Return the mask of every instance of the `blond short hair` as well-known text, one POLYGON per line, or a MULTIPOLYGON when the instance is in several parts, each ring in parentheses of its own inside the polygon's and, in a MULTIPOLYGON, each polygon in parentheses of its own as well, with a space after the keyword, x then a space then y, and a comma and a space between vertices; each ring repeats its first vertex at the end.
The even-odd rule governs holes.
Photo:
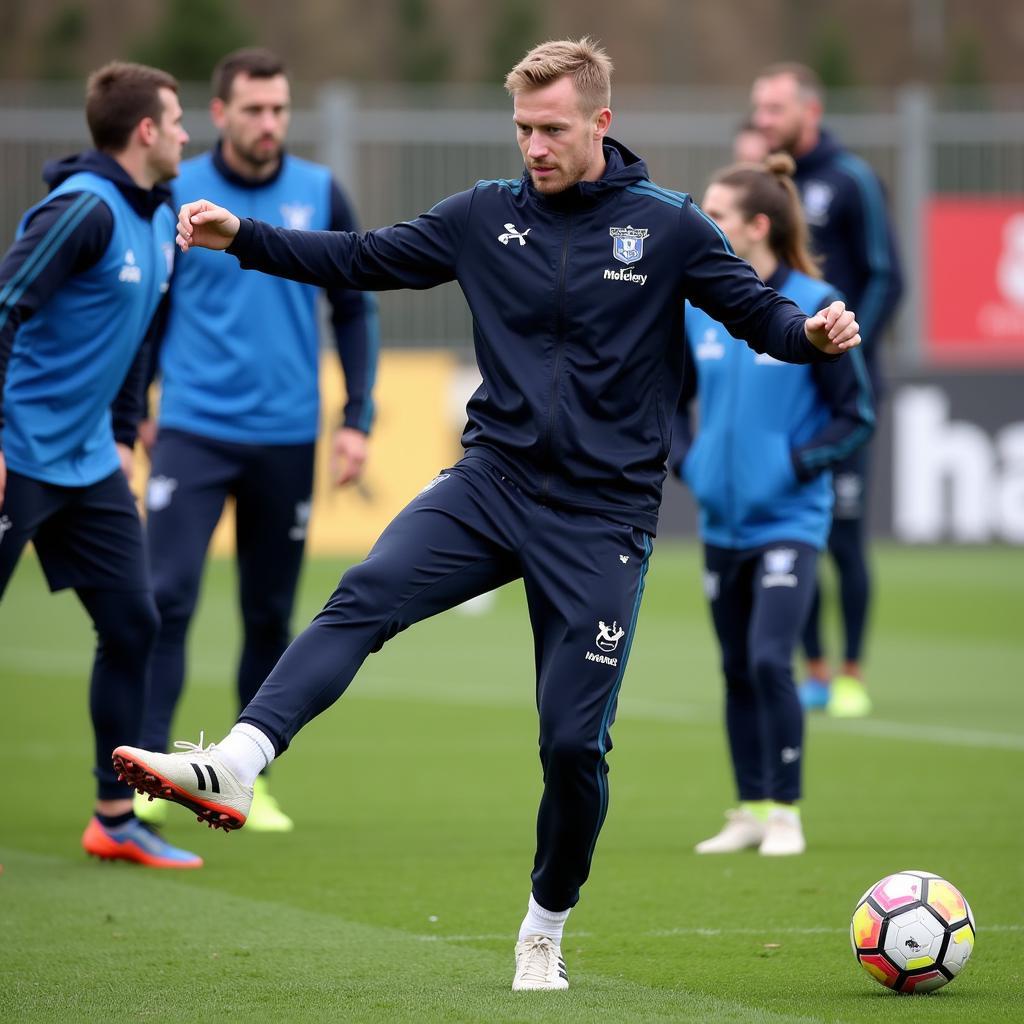
POLYGON ((613 64, 606 51, 587 36, 577 40, 554 40, 543 43, 530 50, 505 78, 505 88, 513 97, 521 92, 541 88, 565 76, 572 79, 579 97, 581 109, 586 113, 610 106, 610 89, 613 64))

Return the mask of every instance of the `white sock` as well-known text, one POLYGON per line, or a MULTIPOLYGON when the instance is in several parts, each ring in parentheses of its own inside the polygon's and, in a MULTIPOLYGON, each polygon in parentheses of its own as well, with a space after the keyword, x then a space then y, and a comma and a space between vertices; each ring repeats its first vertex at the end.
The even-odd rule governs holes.
POLYGON ((531 893, 528 903, 528 910, 519 931, 519 941, 523 941, 529 935, 543 935, 549 937, 556 945, 560 945, 562 937, 564 925, 569 915, 569 910, 558 912, 549 911, 539 905, 531 893))
POLYGON ((228 736, 216 745, 217 752, 239 782, 246 786, 252 786, 257 776, 275 757, 275 748, 269 737, 256 727, 248 723, 239 723, 234 726, 228 736))

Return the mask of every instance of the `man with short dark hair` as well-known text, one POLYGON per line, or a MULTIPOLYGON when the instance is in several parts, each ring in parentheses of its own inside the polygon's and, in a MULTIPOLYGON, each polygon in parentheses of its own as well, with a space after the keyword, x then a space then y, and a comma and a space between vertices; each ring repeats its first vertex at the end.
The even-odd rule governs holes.
POLYGON ((607 760, 619 691, 636 628, 669 453, 670 427, 682 383, 682 315, 687 297, 724 322, 733 335, 788 361, 808 362, 839 354, 859 342, 855 317, 838 302, 808 319, 794 304, 765 287, 688 197, 653 184, 641 159, 608 136, 611 61, 603 50, 587 39, 546 42, 529 53, 505 79, 525 169, 520 179, 483 181, 440 202, 415 220, 363 234, 290 231, 246 219, 205 201, 187 203, 178 215, 181 248, 229 249, 244 266, 304 281, 360 288, 425 288, 457 279, 472 309, 477 359, 483 380, 468 404, 463 459, 437 476, 390 524, 362 563, 350 569, 313 623, 291 645, 222 744, 171 756, 123 745, 114 752, 115 765, 134 786, 189 807, 215 827, 235 828, 245 824, 255 778, 303 726, 341 696, 365 658, 409 625, 517 578, 524 581, 536 652, 536 688, 544 785, 538 816, 532 890, 515 949, 514 990, 566 989, 569 981, 559 947, 565 922, 585 882, 608 805, 607 760))
MULTIPOLYGON (((161 623, 153 657, 142 745, 167 750, 171 720, 184 685, 186 635, 196 604, 209 541, 228 495, 234 497, 243 643, 236 679, 239 707, 245 708, 286 647, 311 506, 315 444, 319 423, 317 290, 305 284, 246 273, 233 262, 204 253, 178 267, 167 328, 160 351, 161 403, 147 499, 149 553, 161 623)), ((289 85, 283 61, 268 49, 243 49, 225 56, 214 71, 211 116, 221 136, 213 150, 185 162, 174 188, 179 203, 200 194, 274 224, 312 229, 355 230, 351 207, 329 170, 283 151, 290 115, 289 85)), ((333 476, 339 486, 357 481, 363 470, 373 413, 372 392, 377 356, 375 297, 338 286, 328 286, 333 330, 346 381, 347 400, 333 437, 333 476)), ((294 826, 268 789, 266 774, 258 779, 249 825, 255 831, 288 831, 294 826)), ((162 821, 167 805, 136 800, 136 813, 145 820, 162 821)))
MULTIPOLYGON (((752 84, 752 123, 767 139, 771 149, 788 151, 796 161, 795 181, 800 192, 815 251, 823 260, 823 274, 858 312, 865 361, 877 402, 883 387, 881 337, 894 312, 902 291, 902 275, 882 186, 876 174, 863 160, 846 150, 821 124, 824 111, 824 89, 814 70, 798 63, 780 63, 765 68, 752 84)), ((800 688, 801 701, 807 709, 825 707, 838 718, 868 715, 872 705, 863 681, 862 656, 869 611, 871 579, 867 548, 867 489, 871 446, 867 443, 833 468, 834 508, 828 547, 838 573, 845 648, 841 670, 832 676, 820 635, 820 585, 817 589, 803 637, 808 677, 800 688)))
POLYGON ((113 738, 139 733, 145 694, 146 668, 157 625, 138 515, 129 485, 147 353, 143 341, 168 285, 173 265, 175 226, 165 182, 176 176, 185 135, 174 77, 151 67, 114 62, 96 71, 87 82, 86 116, 96 149, 46 164, 43 175, 51 194, 24 214, 16 240, 0 265, 0 598, 24 546, 32 540, 51 590, 73 587, 98 634, 90 690, 98 788, 95 812, 81 840, 89 854, 161 868, 196 868, 201 858, 172 846, 133 817, 131 789, 116 779, 106 749, 113 738))

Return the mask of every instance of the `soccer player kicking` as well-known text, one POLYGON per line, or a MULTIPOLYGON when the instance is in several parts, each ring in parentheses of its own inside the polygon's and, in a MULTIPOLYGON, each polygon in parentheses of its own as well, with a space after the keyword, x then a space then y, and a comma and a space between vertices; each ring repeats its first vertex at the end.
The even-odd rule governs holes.
POLYGON ((176 175, 185 141, 175 79, 163 71, 135 64, 112 63, 92 74, 87 85, 86 116, 96 149, 45 165, 44 176, 52 191, 23 217, 18 237, 0 267, 0 599, 25 545, 32 540, 51 589, 73 588, 96 628, 97 642, 90 687, 98 792, 95 814, 81 839, 86 852, 107 859, 121 859, 159 868, 197 868, 203 863, 199 856, 173 847, 133 816, 131 788, 117 779, 109 764, 109 744, 127 735, 140 736, 148 657, 159 624, 146 566, 141 527, 129 483, 147 353, 143 342, 168 283, 174 259, 175 226, 166 182, 176 175))
POLYGON ((837 355, 860 342, 855 316, 838 302, 808 319, 793 303, 764 286, 687 196, 652 184, 642 160, 608 136, 611 62, 603 50, 586 40, 548 42, 532 50, 505 78, 526 170, 520 179, 487 181, 443 200, 416 220, 364 233, 290 231, 244 219, 201 199, 181 207, 178 245, 228 250, 246 267, 319 285, 340 284, 357 289, 425 288, 457 279, 471 307, 481 386, 469 401, 462 461, 440 473, 389 525, 363 562, 349 570, 312 624, 293 642, 224 741, 169 755, 121 745, 113 761, 124 778, 142 791, 184 804, 215 827, 238 828, 245 823, 254 780, 267 763, 284 752, 299 729, 341 696, 367 655, 415 622, 517 578, 523 579, 534 634, 543 777, 531 895, 515 949, 514 990, 568 988, 559 942, 569 910, 578 902, 608 805, 609 732, 637 622, 666 469, 671 422, 681 385, 683 304, 687 298, 755 347, 786 361, 809 362, 837 355))

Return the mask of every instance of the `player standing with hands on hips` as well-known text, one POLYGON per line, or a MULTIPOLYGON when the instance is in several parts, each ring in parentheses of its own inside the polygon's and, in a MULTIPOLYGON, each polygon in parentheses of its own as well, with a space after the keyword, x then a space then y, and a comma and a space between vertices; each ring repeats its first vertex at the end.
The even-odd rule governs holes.
POLYGON ((116 766, 135 787, 186 805, 218 828, 244 825, 254 779, 267 762, 283 752, 301 727, 340 698, 366 656, 411 624, 515 579, 523 578, 536 647, 536 689, 544 786, 538 816, 532 890, 516 948, 515 990, 568 988, 560 947, 563 926, 585 880, 608 805, 609 732, 637 622, 669 451, 669 431, 681 384, 683 303, 688 298, 756 348, 790 362, 830 359, 860 342, 855 317, 838 302, 810 317, 762 283, 688 197, 651 183, 642 160, 608 136, 611 62, 603 50, 586 39, 543 43, 528 53, 506 78, 525 169, 520 179, 485 181, 445 199, 417 219, 362 234, 289 231, 239 217, 202 199, 185 205, 179 215, 180 246, 228 249, 244 266, 312 283, 371 289, 426 288, 457 279, 473 312, 475 349, 483 382, 468 403, 463 459, 437 476, 387 527, 364 562, 347 571, 322 611, 291 645, 223 743, 170 755, 122 746, 113 753, 116 766))
MULTIPOLYGON (((837 362, 792 367, 733 343, 725 328, 697 308, 686 310, 687 359, 670 464, 690 487, 700 506, 700 531, 705 547, 705 589, 721 651, 726 687, 726 726, 740 805, 721 832, 697 845, 698 854, 728 853, 756 846, 763 856, 802 854, 805 842, 797 801, 801 798, 804 757, 803 713, 791 673, 793 655, 814 590, 817 554, 826 544, 832 504, 831 469, 867 441, 875 425, 870 388, 859 348, 837 362), (690 405, 699 397, 700 425, 694 441, 690 424, 690 405)), ((737 164, 714 175, 702 203, 703 211, 719 225, 733 247, 769 285, 810 313, 832 302, 837 294, 808 255, 806 227, 792 179, 793 161, 787 154, 772 154, 763 165, 737 164)))

